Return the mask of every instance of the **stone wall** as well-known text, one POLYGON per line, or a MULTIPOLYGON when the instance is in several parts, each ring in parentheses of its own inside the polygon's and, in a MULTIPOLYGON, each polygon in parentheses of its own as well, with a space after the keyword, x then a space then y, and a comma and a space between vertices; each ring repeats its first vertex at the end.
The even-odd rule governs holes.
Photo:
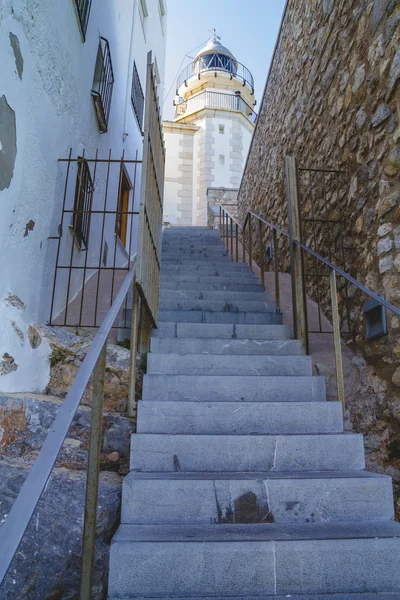
MULTIPOLYGON (((289 0, 270 71, 239 194, 239 213, 242 220, 248 208, 287 230, 287 217, 284 169, 284 155, 295 155, 300 165, 344 170, 345 182, 326 196, 322 193, 314 194, 315 210, 331 219, 343 217, 345 244, 355 248, 345 267, 361 282, 400 308, 400 3, 392 0, 289 0)), ((380 455, 368 465, 388 472, 400 482, 400 418, 398 412, 400 401, 400 323, 398 317, 388 314, 388 335, 367 343, 365 339, 365 324, 361 309, 366 297, 351 291, 351 323, 355 333, 355 349, 364 356, 377 379, 367 404, 363 403, 361 387, 350 407, 349 413, 355 429, 364 433, 380 455)), ((320 253, 329 258, 331 240, 326 230, 319 228, 316 241, 311 237, 304 240, 313 248, 317 242, 320 253)), ((305 194, 302 200, 303 215, 311 216, 310 198, 305 194)), ((283 270, 288 267, 287 255, 281 238, 283 270)))
POLYGON ((223 206, 233 217, 237 217, 238 188, 214 188, 212 187, 207 189, 207 204, 209 208, 207 221, 208 227, 215 228, 219 228, 220 220, 219 209, 216 207, 223 206), (213 213, 215 217, 211 217, 213 213))

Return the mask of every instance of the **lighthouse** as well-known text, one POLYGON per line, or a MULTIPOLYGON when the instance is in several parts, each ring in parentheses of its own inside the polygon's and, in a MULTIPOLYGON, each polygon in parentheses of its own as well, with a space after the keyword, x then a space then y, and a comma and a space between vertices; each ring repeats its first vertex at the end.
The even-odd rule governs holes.
POLYGON ((205 225, 207 218, 207 191, 210 187, 234 190, 239 187, 256 120, 253 76, 247 67, 241 64, 229 49, 225 47, 215 34, 178 76, 174 101, 175 111, 174 120, 162 122, 166 148, 166 159, 164 201, 164 221, 174 225, 205 225))

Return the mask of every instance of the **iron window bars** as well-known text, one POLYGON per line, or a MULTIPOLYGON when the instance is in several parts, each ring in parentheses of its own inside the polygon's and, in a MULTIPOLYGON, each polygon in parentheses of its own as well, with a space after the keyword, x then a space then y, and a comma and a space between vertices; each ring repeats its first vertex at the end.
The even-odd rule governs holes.
POLYGON ((92 206, 93 193, 94 189, 89 167, 87 161, 83 158, 78 158, 78 164, 76 184, 74 204, 73 221, 72 229, 80 247, 87 248, 88 244, 90 225, 90 213, 92 206))
POLYGON ((143 130, 143 124, 144 102, 144 97, 136 64, 134 61, 133 70, 132 82, 131 95, 131 100, 133 109, 139 126, 141 131, 143 130))
POLYGON ((83 39, 85 42, 87 28, 88 24, 91 7, 92 0, 75 0, 75 5, 77 13, 79 23, 83 39))
POLYGON ((107 132, 114 81, 112 62, 108 40, 103 37, 100 37, 93 82, 92 95, 95 107, 98 122, 101 133, 107 132))

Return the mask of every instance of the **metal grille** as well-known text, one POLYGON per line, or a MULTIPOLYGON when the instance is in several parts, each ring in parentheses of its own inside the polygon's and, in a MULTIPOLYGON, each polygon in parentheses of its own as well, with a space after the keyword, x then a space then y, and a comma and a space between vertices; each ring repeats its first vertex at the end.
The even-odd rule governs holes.
MULTIPOLYGON (((349 238, 343 206, 343 199, 348 192, 348 176, 346 172, 338 170, 325 168, 310 168, 298 167, 298 179, 301 213, 301 226, 302 242, 347 272, 352 272, 352 253, 353 249, 349 244, 349 238)), ((305 281, 306 293, 318 303, 318 324, 316 332, 310 329, 309 333, 330 333, 324 330, 323 319, 323 314, 330 314, 330 272, 329 268, 306 252, 304 258, 305 281)), ((351 333, 349 287, 348 280, 338 277, 337 283, 342 333, 351 333)))
POLYGON ((143 160, 141 184, 140 225, 138 240, 137 288, 144 303, 150 320, 153 326, 157 326, 158 312, 158 296, 160 269, 160 257, 161 229, 163 206, 164 173, 165 165, 165 152, 161 126, 161 115, 156 92, 157 88, 153 74, 153 65, 151 61, 151 51, 148 55, 146 86, 146 105, 144 131, 143 160))
POLYGON ((144 102, 144 97, 136 64, 134 61, 133 70, 132 82, 131 95, 131 100, 133 109, 138 123, 141 131, 143 130, 143 124, 144 102))
POLYGON ((78 170, 77 174, 72 229, 80 247, 87 248, 89 239, 90 221, 90 213, 92 204, 93 192, 93 184, 88 163, 84 158, 78 157, 78 170))
POLYGON ((114 82, 114 78, 109 43, 105 38, 100 37, 93 83, 92 94, 94 102, 100 130, 103 133, 107 132, 114 82))
POLYGON ((86 33, 88 24, 91 7, 92 0, 75 0, 75 4, 77 12, 82 33, 84 40, 85 40, 86 33))
MULTIPOLYGON (((63 206, 59 228, 60 235, 51 239, 57 240, 54 281, 50 310, 49 324, 61 326, 98 327, 112 304, 128 271, 132 265, 132 259, 136 250, 136 238, 138 211, 134 209, 139 200, 136 183, 139 160, 122 157, 114 159, 110 150, 108 157, 102 158, 97 155, 93 156, 73 157, 71 151, 69 157, 58 160, 61 173, 59 193, 63 195, 63 206), (129 203, 122 210, 118 203, 123 185, 123 176, 130 181, 129 203), (115 233, 116 223, 123 216, 126 224, 125 247, 115 233), (83 240, 87 248, 82 252, 75 241, 83 240)), ((114 328, 127 328, 126 310, 114 326, 114 328)), ((128 307, 126 299, 124 309, 128 307)))
POLYGON ((242 80, 244 85, 248 85, 254 93, 254 79, 249 69, 242 64, 228 57, 217 53, 204 56, 199 60, 191 63, 185 67, 178 77, 176 85, 176 91, 194 77, 200 79, 202 73, 212 71, 217 75, 222 74, 228 74, 233 78, 242 80))

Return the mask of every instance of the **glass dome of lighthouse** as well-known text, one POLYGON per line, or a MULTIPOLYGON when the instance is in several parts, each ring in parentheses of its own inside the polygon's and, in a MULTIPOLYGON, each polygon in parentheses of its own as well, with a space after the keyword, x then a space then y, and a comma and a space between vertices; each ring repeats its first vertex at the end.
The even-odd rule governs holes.
POLYGON ((229 49, 222 45, 215 35, 207 43, 207 44, 196 56, 193 61, 193 72, 197 74, 205 70, 215 70, 215 69, 227 71, 229 73, 236 74, 238 65, 237 61, 229 49))
POLYGON ((199 80, 213 73, 216 77, 221 76, 240 81, 242 85, 247 87, 252 95, 254 94, 254 82, 253 77, 249 69, 239 62, 229 49, 221 43, 215 32, 213 36, 201 50, 200 50, 190 64, 185 67, 178 77, 177 81, 176 90, 177 96, 185 96, 185 88, 196 86, 195 80, 199 80))

